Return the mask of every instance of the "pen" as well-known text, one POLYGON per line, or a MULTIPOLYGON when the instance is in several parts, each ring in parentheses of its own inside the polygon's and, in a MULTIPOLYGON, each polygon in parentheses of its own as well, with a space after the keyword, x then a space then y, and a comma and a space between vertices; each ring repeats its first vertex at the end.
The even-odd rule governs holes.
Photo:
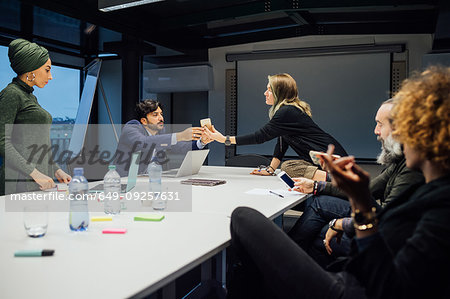
POLYGON ((44 249, 42 250, 19 250, 14 253, 14 256, 17 257, 28 257, 47 256, 51 256, 54 254, 54 250, 48 249, 44 249))
POLYGON ((276 195, 282 198, 284 198, 284 196, 275 192, 274 192, 271 190, 269 190, 269 193, 276 195))

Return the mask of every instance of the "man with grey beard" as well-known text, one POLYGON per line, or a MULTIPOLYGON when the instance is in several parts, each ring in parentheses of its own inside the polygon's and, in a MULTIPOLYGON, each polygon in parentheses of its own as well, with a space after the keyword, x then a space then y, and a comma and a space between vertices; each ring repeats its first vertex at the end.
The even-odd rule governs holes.
POLYGON ((403 156, 403 154, 401 144, 396 141, 395 140, 392 136, 392 134, 391 134, 385 139, 387 140, 384 140, 379 137, 376 138, 382 143, 382 148, 381 146, 382 151, 377 158, 377 163, 381 164, 382 165, 388 165, 394 163, 399 157, 403 156))
MULTIPOLYGON (((303 214, 288 233, 290 237, 321 265, 325 267, 338 256, 346 256, 350 249, 350 242, 354 233, 352 221, 350 217, 351 207, 345 194, 328 182, 316 182, 303 178, 298 178, 294 190, 306 193, 311 193, 315 194, 307 199, 303 214), (344 231, 349 234, 343 238, 344 231)), ((377 207, 381 208, 405 191, 420 186, 424 181, 422 174, 407 168, 401 145, 392 138, 392 129, 389 116, 393 105, 392 100, 387 100, 380 105, 375 118, 376 124, 374 132, 381 144, 381 152, 376 161, 385 166, 383 172, 369 182, 372 199, 377 207)))

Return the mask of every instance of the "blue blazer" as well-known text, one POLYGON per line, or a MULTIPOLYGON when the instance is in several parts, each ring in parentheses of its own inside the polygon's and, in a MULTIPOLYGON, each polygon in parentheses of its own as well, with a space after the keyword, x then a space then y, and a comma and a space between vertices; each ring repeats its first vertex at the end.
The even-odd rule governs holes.
POLYGON ((178 142, 174 145, 171 145, 172 139, 172 134, 166 134, 150 135, 148 132, 140 122, 136 120, 131 120, 125 124, 122 130, 116 152, 113 160, 116 166, 116 169, 121 176, 127 176, 131 158, 133 152, 141 151, 141 156, 139 166, 139 173, 145 173, 147 166, 150 162, 153 153, 158 153, 157 157, 161 159, 168 150, 171 154, 176 153, 184 154, 191 150, 198 150, 197 141, 188 142, 184 141, 178 142))

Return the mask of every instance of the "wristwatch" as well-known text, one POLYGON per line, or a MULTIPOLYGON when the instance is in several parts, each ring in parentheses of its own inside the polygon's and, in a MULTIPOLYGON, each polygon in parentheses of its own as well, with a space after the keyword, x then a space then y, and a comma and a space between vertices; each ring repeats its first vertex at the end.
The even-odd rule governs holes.
POLYGON ((328 226, 329 224, 329 228, 335 231, 341 231, 336 228, 334 226, 337 220, 338 219, 333 219, 329 222, 328 226))
POLYGON ((230 136, 228 135, 227 135, 224 143, 226 146, 230 146, 231 144, 230 136))

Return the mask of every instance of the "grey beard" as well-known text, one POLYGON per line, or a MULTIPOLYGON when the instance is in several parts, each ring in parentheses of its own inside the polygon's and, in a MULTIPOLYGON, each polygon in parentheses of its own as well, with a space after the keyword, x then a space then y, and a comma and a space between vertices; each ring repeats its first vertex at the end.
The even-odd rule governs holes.
POLYGON ((386 165, 391 164, 399 160, 403 157, 403 153, 402 151, 401 144, 399 143, 395 140, 394 139, 391 134, 383 141, 382 139, 378 138, 382 143, 381 152, 377 158, 377 162, 382 165, 386 165))

